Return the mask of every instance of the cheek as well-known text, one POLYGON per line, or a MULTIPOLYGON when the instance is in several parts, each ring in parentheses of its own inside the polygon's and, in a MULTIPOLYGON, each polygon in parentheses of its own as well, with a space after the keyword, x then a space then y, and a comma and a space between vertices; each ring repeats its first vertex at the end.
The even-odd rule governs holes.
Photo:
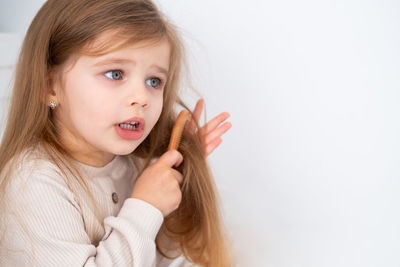
POLYGON ((155 123, 157 122, 161 114, 163 106, 163 101, 162 97, 161 97, 157 99, 153 105, 156 105, 154 106, 158 108, 154 109, 156 110, 154 113, 154 117, 155 123))
POLYGON ((68 103, 69 109, 71 116, 75 122, 80 124, 80 126, 85 128, 88 127, 101 124, 102 121, 107 121, 112 114, 112 110, 109 99, 111 98, 107 95, 95 84, 83 81, 78 84, 72 82, 68 88, 69 92, 68 97, 68 103))
POLYGON ((146 135, 151 131, 159 119, 162 111, 163 105, 163 101, 161 96, 161 99, 152 99, 151 103, 152 107, 152 108, 149 114, 147 115, 148 125, 152 127, 147 128, 147 133, 146 135))

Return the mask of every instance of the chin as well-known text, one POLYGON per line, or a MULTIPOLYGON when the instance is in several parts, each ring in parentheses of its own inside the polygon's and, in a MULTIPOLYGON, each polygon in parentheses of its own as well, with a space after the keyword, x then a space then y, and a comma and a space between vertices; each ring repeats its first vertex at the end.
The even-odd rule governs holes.
POLYGON ((140 144, 136 144, 134 145, 130 145, 117 148, 114 148, 112 151, 113 154, 118 155, 127 155, 132 153, 140 144))

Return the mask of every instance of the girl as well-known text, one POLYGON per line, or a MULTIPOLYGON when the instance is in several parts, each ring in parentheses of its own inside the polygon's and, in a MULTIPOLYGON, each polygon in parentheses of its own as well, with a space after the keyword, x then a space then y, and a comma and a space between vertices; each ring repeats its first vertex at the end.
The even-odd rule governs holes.
POLYGON ((203 104, 200 100, 194 109, 190 126, 185 128, 179 150, 166 151, 175 117, 174 106, 178 104, 188 109, 178 95, 178 90, 183 59, 182 45, 172 25, 168 23, 150 0, 48 0, 39 11, 28 29, 19 57, 7 124, 0 148, 0 213, 0 266, 128 266, 232 266, 230 243, 223 226, 215 185, 205 158, 221 143, 220 136, 230 128, 230 123, 221 124, 230 114, 222 113, 200 129, 198 123, 203 104))

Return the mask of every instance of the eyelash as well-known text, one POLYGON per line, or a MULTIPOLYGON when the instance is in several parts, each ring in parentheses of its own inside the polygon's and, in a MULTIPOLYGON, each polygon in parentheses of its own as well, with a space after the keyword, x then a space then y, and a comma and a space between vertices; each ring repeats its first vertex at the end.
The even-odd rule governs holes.
MULTIPOLYGON (((154 87, 150 85, 148 85, 154 88, 160 88, 164 83, 163 79, 158 77, 151 77, 146 80, 146 81, 152 79, 157 79, 159 82, 158 86, 154 87)), ((120 72, 122 77, 124 76, 124 71, 122 70, 115 69, 117 70, 110 70, 104 73, 104 74, 112 72, 116 72, 116 71, 120 72)), ((118 80, 113 80, 113 79, 108 77, 107 75, 106 77, 113 81, 118 81, 122 80, 122 78, 118 80)))

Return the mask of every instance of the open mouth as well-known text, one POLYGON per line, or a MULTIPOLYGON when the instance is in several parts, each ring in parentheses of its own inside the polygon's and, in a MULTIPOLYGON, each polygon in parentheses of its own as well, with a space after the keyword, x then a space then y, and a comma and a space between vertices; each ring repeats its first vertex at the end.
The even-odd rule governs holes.
POLYGON ((121 128, 121 129, 135 131, 139 129, 139 124, 141 123, 137 122, 132 122, 128 123, 122 123, 117 125, 121 128))
POLYGON ((115 128, 117 133, 121 138, 131 140, 137 140, 141 138, 143 134, 144 124, 145 124, 143 119, 135 117, 129 120, 115 125, 115 128))

